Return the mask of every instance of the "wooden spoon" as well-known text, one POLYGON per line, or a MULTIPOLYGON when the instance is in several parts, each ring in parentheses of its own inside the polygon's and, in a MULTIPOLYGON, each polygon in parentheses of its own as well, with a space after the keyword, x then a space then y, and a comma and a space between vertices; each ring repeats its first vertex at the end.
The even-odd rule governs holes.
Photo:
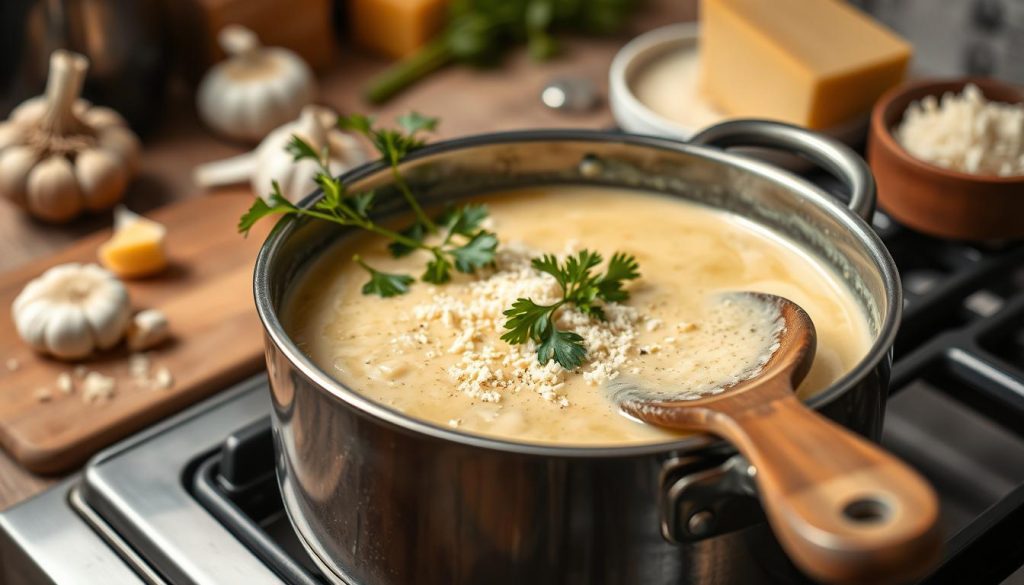
POLYGON ((805 407, 793 392, 811 368, 816 346, 815 328, 805 310, 787 299, 762 293, 739 293, 779 305, 785 327, 780 336, 778 348, 757 376, 739 383, 720 394, 694 400, 665 400, 652 395, 639 398, 637 388, 617 390, 623 411, 648 423, 677 430, 710 432, 731 442, 755 467, 760 496, 770 524, 784 549, 800 568, 818 580, 845 583, 900 583, 924 575, 939 556, 938 504, 934 491, 917 473, 879 447, 805 407))

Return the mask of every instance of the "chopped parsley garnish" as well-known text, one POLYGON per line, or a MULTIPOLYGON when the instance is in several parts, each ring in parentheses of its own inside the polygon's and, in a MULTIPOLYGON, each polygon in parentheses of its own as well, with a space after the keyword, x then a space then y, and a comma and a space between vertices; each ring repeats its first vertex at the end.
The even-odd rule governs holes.
POLYGON ((528 298, 519 298, 504 314, 507 318, 505 325, 506 332, 500 338, 511 344, 522 344, 532 340, 537 344, 539 363, 546 364, 553 359, 566 370, 577 369, 587 357, 583 338, 575 332, 559 330, 555 322, 555 313, 566 304, 572 304, 583 313, 605 321, 604 309, 596 301, 619 302, 629 299, 629 292, 623 288, 624 281, 639 278, 639 265, 633 256, 615 252, 604 274, 592 272, 603 260, 600 253, 584 250, 560 263, 554 255, 545 255, 532 261, 533 268, 554 277, 562 291, 562 299, 550 305, 541 305, 528 298))
MULTIPOLYGON (((397 231, 381 226, 371 217, 376 195, 373 191, 352 194, 329 170, 327 153, 319 153, 307 142, 294 135, 286 148, 296 161, 311 160, 318 164, 315 181, 324 195, 309 208, 300 207, 285 199, 276 181, 267 200, 258 198, 240 219, 237 230, 246 235, 260 219, 274 215, 307 216, 371 232, 387 239, 389 253, 396 259, 421 250, 430 256, 419 280, 440 285, 452 280, 452 271, 472 273, 494 263, 499 242, 496 235, 482 227, 489 213, 484 205, 470 204, 449 207, 433 219, 426 214, 399 168, 400 162, 409 154, 425 144, 419 133, 435 130, 438 120, 413 112, 398 118, 400 129, 383 129, 376 127, 371 116, 353 115, 339 118, 337 127, 365 135, 390 166, 395 184, 414 216, 413 224, 397 231)), ((556 312, 569 303, 585 314, 604 320, 605 314, 601 302, 621 302, 629 298, 623 282, 640 277, 634 256, 618 253, 612 256, 604 273, 592 272, 602 261, 601 254, 585 250, 561 263, 551 254, 532 260, 532 267, 554 277, 562 289, 562 299, 552 305, 539 305, 529 298, 519 298, 504 314, 508 318, 501 338, 511 344, 536 343, 539 363, 546 364, 553 360, 567 370, 577 369, 587 357, 583 338, 575 332, 559 330, 555 323, 556 312)), ((388 273, 375 269, 357 255, 352 259, 370 275, 361 292, 387 298, 407 293, 416 279, 411 275, 388 273)))

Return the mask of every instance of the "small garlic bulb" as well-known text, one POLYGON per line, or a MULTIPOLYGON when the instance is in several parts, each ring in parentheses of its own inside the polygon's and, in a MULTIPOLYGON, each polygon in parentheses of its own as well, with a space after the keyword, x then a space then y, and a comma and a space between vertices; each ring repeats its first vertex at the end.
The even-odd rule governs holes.
POLYGON ((113 274, 94 264, 69 263, 51 268, 25 286, 12 304, 12 315, 19 336, 35 350, 61 359, 72 360, 86 357, 97 350, 113 347, 121 340, 128 326, 130 317, 129 295, 126 288, 113 274))
POLYGON ((254 142, 262 138, 273 129, 295 118, 304 106, 311 103, 316 93, 316 85, 313 73, 307 64, 292 51, 277 47, 262 47, 253 31, 238 25, 228 25, 219 32, 218 39, 229 58, 213 67, 203 79, 198 89, 197 105, 200 116, 209 127, 232 139, 254 142))
POLYGON ((339 175, 367 161, 368 156, 358 140, 337 128, 337 115, 330 109, 318 106, 306 106, 298 119, 273 130, 254 151, 236 157, 204 164, 196 168, 194 175, 195 181, 204 188, 250 181, 254 194, 265 199, 269 198, 274 180, 280 185, 282 193, 289 201, 297 202, 316 190, 314 179, 320 169, 315 162, 307 159, 297 161, 284 149, 294 134, 309 143, 317 152, 327 151, 328 167, 334 175, 339 175))
POLYGON ((137 164, 140 143, 120 115, 108 108, 94 106, 79 97, 89 62, 84 56, 58 49, 51 55, 49 75, 45 94, 29 100, 14 109, 6 122, 0 124, 0 194, 39 218, 53 222, 67 222, 86 210, 95 211, 110 208, 120 200, 137 164))

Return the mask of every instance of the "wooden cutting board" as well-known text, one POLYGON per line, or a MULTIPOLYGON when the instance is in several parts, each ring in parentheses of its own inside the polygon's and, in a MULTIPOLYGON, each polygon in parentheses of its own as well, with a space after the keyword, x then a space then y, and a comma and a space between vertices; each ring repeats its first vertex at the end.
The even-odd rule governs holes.
POLYGON ((173 338, 147 353, 153 370, 164 365, 173 376, 173 385, 167 389, 140 388, 129 372, 128 352, 123 346, 81 362, 89 370, 115 377, 117 384, 114 396, 106 402, 88 403, 83 399, 80 378, 75 378, 75 390, 69 395, 58 390, 56 380, 62 372, 72 373, 75 365, 39 356, 20 340, 13 325, 10 305, 25 284, 48 268, 67 262, 96 262, 96 248, 110 236, 109 229, 82 240, 62 252, 0 275, 0 444, 25 467, 35 472, 54 473, 77 466, 99 449, 256 371, 263 366, 262 332, 252 298, 252 269, 259 248, 273 221, 263 222, 245 239, 235 231, 238 218, 252 201, 251 193, 239 190, 190 199, 146 214, 168 227, 167 250, 172 264, 164 273, 147 279, 126 281, 133 309, 158 308, 167 315, 173 338), (40 388, 49 388, 53 398, 43 403, 35 395, 40 388))

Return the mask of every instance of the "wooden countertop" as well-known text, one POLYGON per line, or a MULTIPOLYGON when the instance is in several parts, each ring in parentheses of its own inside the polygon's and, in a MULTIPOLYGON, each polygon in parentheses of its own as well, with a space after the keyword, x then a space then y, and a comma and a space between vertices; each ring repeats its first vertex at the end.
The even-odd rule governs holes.
MULTIPOLYGON (((559 75, 585 76, 596 83, 604 99, 607 95, 607 70, 616 51, 632 36, 658 26, 695 18, 696 2, 689 0, 648 0, 646 9, 634 20, 629 33, 615 38, 568 40, 562 57, 543 64, 534 63, 521 51, 511 54, 501 68, 483 71, 454 66, 434 75, 381 108, 369 108, 359 97, 365 81, 382 67, 383 61, 353 53, 348 47, 340 50, 334 70, 321 78, 321 101, 341 112, 371 112, 386 120, 412 109, 442 118, 437 139, 469 134, 536 127, 604 128, 614 124, 605 102, 589 114, 571 115, 548 110, 540 103, 539 94, 546 82, 559 75)), ((167 118, 145 142, 140 173, 128 191, 126 202, 133 210, 146 211, 173 201, 204 195, 191 181, 191 169, 198 164, 243 152, 246 148, 220 141, 203 129, 197 120, 187 92, 181 91, 177 99, 169 100, 167 118)), ((110 225, 110 214, 88 217, 66 226, 50 226, 33 221, 7 203, 0 200, 0 271, 6 271, 30 260, 61 249, 82 236, 110 225)), ((0 451, 0 511, 45 489, 60 478, 35 476, 18 467, 6 454, 0 451)))

